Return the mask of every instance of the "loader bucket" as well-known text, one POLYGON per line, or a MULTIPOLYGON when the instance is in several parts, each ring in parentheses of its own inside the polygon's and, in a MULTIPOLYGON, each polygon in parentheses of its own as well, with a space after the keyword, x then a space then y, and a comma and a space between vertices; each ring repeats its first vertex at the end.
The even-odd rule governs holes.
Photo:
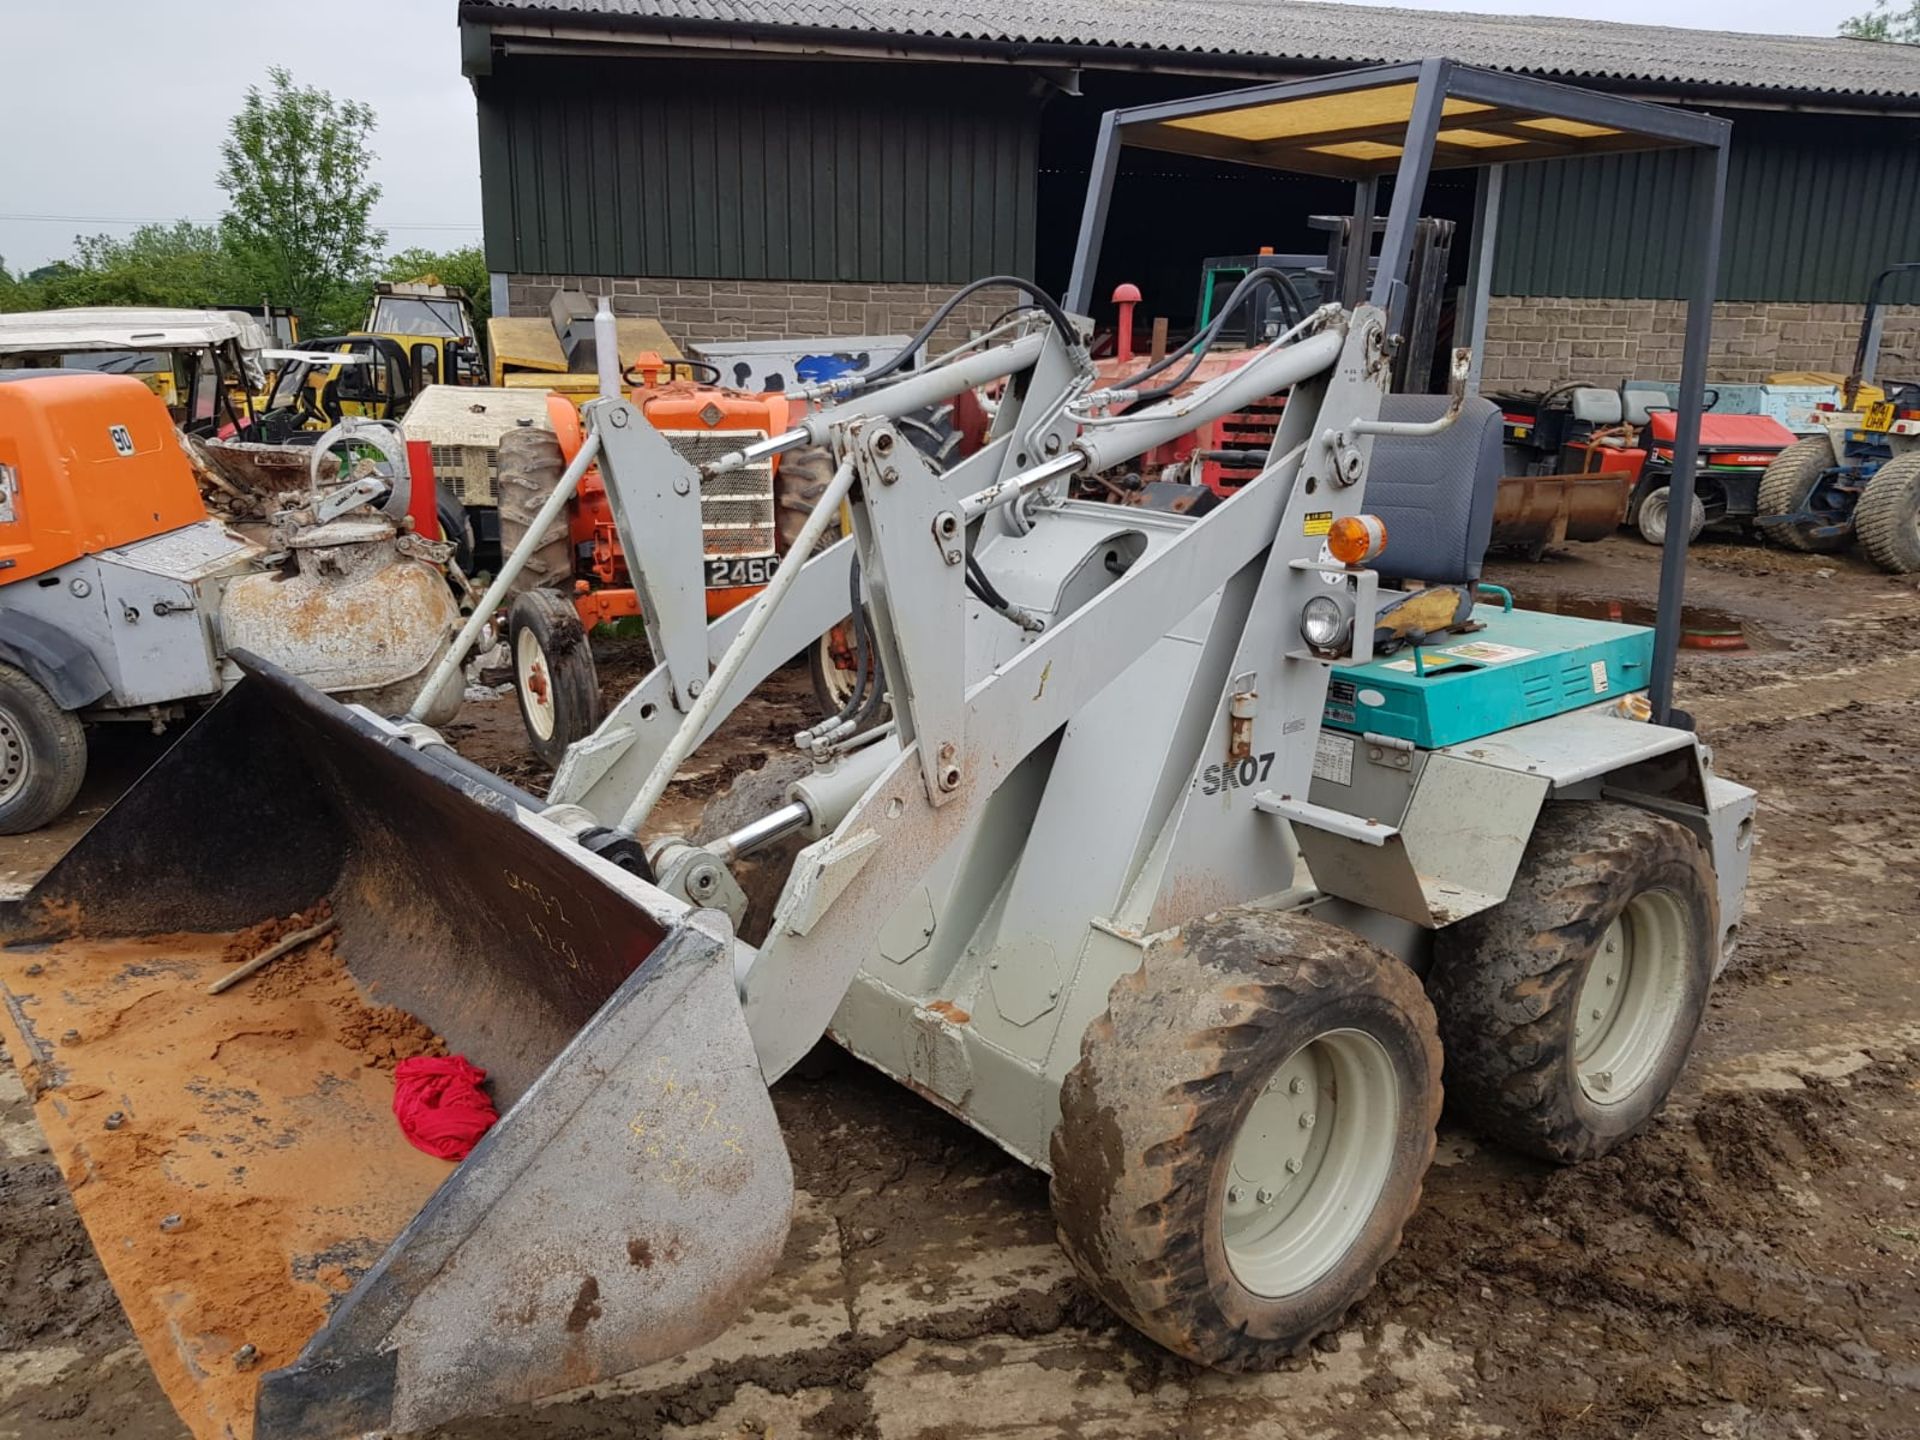
POLYGON ((1490 545, 1533 549, 1569 541, 1595 542, 1612 534, 1624 523, 1632 478, 1616 470, 1527 476, 1503 476, 1498 483, 1490 545))
POLYGON ((503 783, 442 763, 271 667, 243 659, 247 673, 21 902, 0 909, 0 1026, 97 1250, 165 1390, 200 1440, 308 1440, 413 1429, 530 1400, 669 1357, 714 1337, 762 1284, 782 1250, 793 1200, 790 1167, 736 995, 725 917, 679 910, 661 892, 577 847, 503 783), (487 1070, 501 1120, 458 1165, 412 1149, 391 1114, 394 1060, 440 1044, 487 1070), (217 997, 207 985, 279 935, 330 917, 339 927, 217 997))

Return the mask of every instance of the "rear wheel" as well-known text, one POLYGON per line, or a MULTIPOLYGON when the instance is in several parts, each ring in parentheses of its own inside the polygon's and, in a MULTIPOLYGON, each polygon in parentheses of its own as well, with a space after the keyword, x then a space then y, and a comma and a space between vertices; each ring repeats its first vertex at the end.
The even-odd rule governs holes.
POLYGON ((572 605, 555 590, 532 590, 517 596, 509 611, 509 647, 521 717, 534 752, 548 765, 557 767, 570 745, 592 733, 601 719, 597 676, 586 631, 572 605))
MULTIPOLYGON (((1835 467, 1832 443, 1824 434, 1802 438, 1783 449, 1769 464, 1760 481, 1758 496, 1759 516, 1789 515, 1804 511, 1825 473, 1835 467)), ((1764 535, 1788 548, 1811 553, 1830 553, 1844 548, 1848 540, 1845 533, 1821 536, 1811 533, 1824 520, 1804 520, 1797 523, 1759 524, 1764 535)), ((1840 518, 1837 514, 1830 519, 1836 524, 1840 518)))
POLYGON ((0 835, 22 834, 42 827, 60 816, 73 801, 85 776, 88 755, 84 727, 77 716, 65 710, 29 675, 14 667, 0 663, 0 835))
POLYGON ((1433 1155, 1441 1060, 1432 1011, 1416 977, 1398 961, 1350 933, 1292 912, 1229 911, 1186 926, 1179 940, 1153 948, 1139 969, 1115 982, 1107 1012, 1090 1026, 1062 1089, 1060 1122, 1051 1141, 1053 1206, 1063 1246, 1091 1287, 1136 1328, 1184 1357, 1225 1370, 1271 1369, 1341 1321, 1397 1246, 1433 1155))
POLYGON ((1712 982, 1717 948, 1717 905, 1712 871, 1701 845, 1684 826, 1630 806, 1565 801, 1544 809, 1507 901, 1437 933, 1429 983, 1447 1056, 1449 1097, 1465 1120, 1489 1137, 1540 1158, 1569 1161, 1602 1155, 1635 1133, 1662 1107, 1688 1058, 1712 982))
MULTIPOLYGON (((1661 547, 1665 542, 1671 508, 1671 492, 1668 486, 1663 485, 1643 495, 1637 510, 1635 522, 1640 534, 1650 544, 1661 547)), ((1705 507, 1696 493, 1691 499, 1691 522, 1689 528, 1689 542, 1698 538, 1706 523, 1705 507)))
MULTIPOLYGON (((557 437, 550 431, 528 425, 504 433, 497 448, 498 517, 502 563, 519 546, 540 510, 555 488, 565 467, 557 437)), ((516 594, 544 587, 570 590, 574 566, 565 513, 548 526, 509 593, 516 594)))
POLYGON ((1854 516, 1855 532, 1861 548, 1874 563, 1887 572, 1905 574, 1920 571, 1920 450, 1898 456, 1881 466, 1869 482, 1858 503, 1854 516))

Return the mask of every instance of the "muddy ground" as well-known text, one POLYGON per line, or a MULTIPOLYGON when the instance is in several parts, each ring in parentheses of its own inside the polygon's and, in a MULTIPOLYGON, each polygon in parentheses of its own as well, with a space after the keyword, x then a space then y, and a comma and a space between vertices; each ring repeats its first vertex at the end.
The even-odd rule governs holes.
MULTIPOLYGON (((1088 1299, 1052 1241, 1044 1180, 903 1090, 824 1050, 775 1090, 801 1193, 788 1259, 754 1310, 702 1352, 549 1406, 434 1431, 434 1440, 589 1440, 660 1436, 1077 1437, 1735 1437, 1920 1436, 1920 774, 1920 589, 1843 557, 1804 557, 1711 542, 1697 550, 1689 588, 1704 632, 1741 630, 1747 649, 1684 652, 1679 691, 1727 773, 1761 790, 1760 828, 1742 950, 1716 990, 1698 1051, 1672 1107, 1649 1131, 1606 1160, 1563 1171, 1513 1159, 1451 1124, 1403 1249, 1344 1329, 1287 1372, 1238 1379, 1198 1371, 1137 1338, 1088 1299)), ((60 1187, 16 1080, 0 1068, 0 1438, 174 1440, 182 1434, 154 1385, 60 1187)), ((1492 570, 1529 600, 1651 601, 1656 557, 1626 538, 1492 570)), ((779 741, 805 700, 805 676, 791 672, 694 788, 709 794, 779 741)), ((508 699, 465 719, 459 742, 479 758, 537 784, 508 699)), ((0 886, 29 879, 55 848, 41 840, 0 850, 0 886)))

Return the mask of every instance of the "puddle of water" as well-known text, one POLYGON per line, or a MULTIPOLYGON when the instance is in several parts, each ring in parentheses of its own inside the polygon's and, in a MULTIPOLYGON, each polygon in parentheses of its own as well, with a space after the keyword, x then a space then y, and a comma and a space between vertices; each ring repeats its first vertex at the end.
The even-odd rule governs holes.
MULTIPOLYGON (((1683 606, 1680 648, 1720 651, 1739 651, 1750 648, 1746 623, 1739 617, 1727 612, 1701 607, 1683 606)), ((1516 600, 1519 608, 1564 615, 1652 627, 1657 613, 1652 605, 1630 600, 1553 596, 1532 600, 1516 600)))

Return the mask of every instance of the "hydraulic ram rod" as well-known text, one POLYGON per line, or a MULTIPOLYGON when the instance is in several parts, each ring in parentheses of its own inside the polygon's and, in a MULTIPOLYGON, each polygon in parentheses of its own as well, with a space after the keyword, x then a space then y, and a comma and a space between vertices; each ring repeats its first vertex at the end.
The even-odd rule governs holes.
POLYGON ((930 367, 860 398, 805 416, 795 428, 720 457, 701 468, 702 477, 729 473, 799 446, 825 443, 834 425, 859 417, 896 418, 951 398, 966 390, 1021 371, 1035 363, 1044 347, 1046 335, 1040 332, 993 348, 930 367))
POLYGON ((841 504, 851 488, 854 472, 853 463, 843 460, 768 584, 754 602, 754 607, 723 655, 619 822, 619 829, 636 835, 685 760, 699 744, 705 724, 725 694, 786 594, 790 591, 829 525, 837 522, 841 504))

